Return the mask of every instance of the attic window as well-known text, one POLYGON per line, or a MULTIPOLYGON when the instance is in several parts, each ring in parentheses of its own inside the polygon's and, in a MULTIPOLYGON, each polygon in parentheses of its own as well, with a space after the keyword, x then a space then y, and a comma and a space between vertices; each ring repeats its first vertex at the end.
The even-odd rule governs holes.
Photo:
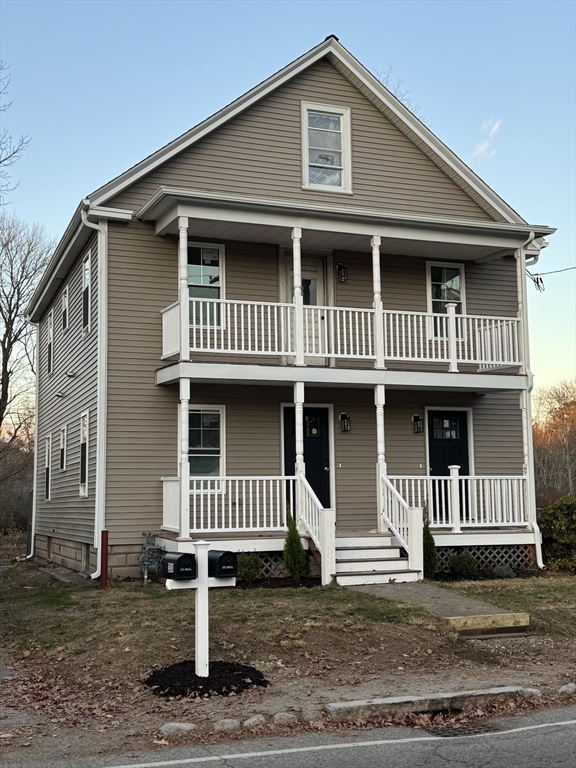
POLYGON ((302 102, 303 188, 318 190, 351 193, 350 109, 346 108, 302 102))

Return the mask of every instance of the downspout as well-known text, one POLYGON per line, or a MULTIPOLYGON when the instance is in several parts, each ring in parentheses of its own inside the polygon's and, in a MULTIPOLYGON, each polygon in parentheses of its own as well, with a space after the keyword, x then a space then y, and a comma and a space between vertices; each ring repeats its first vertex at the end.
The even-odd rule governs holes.
POLYGON ((97 564, 95 572, 91 576, 92 580, 100 578, 102 570, 102 558, 101 535, 105 525, 106 475, 107 411, 108 331, 108 222, 101 219, 97 225, 88 220, 90 202, 87 198, 82 203, 81 216, 84 225, 98 232, 98 323, 97 342, 98 346, 97 361, 98 370, 97 377, 97 425, 96 430, 97 440, 95 508, 94 546, 97 551, 97 564))
MULTIPOLYGON (((532 424, 531 393, 533 389, 533 375, 530 369, 529 340, 527 316, 527 295, 525 269, 525 249, 535 240, 535 233, 531 231, 527 239, 518 250, 517 267, 520 314, 522 322, 523 370, 528 380, 528 387, 520 393, 525 449, 525 468, 528 486, 527 493, 532 527, 534 536, 537 564, 539 568, 546 569, 543 561, 541 536, 536 517, 535 487, 533 445, 532 424)), ((535 264, 538 259, 537 254, 530 264, 535 264)))
POLYGON ((35 534, 36 514, 38 473, 38 449, 39 443, 38 439, 39 431, 39 359, 40 361, 39 348, 40 343, 39 334, 40 323, 32 323, 36 329, 35 369, 35 420, 34 443, 34 475, 33 490, 31 526, 30 545, 30 552, 26 555, 27 559, 31 559, 34 555, 35 551, 35 534))

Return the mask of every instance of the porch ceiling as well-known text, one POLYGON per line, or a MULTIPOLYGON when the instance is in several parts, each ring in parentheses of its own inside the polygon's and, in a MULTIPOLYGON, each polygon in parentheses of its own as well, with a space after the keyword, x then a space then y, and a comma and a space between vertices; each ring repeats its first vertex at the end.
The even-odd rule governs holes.
MULTIPOLYGON (((302 245, 303 249, 361 251, 370 252, 370 237, 381 236, 381 253, 436 259, 450 259, 471 261, 492 259, 511 254, 526 241, 530 228, 526 225, 423 216, 336 205, 327 208, 308 202, 235 196, 197 190, 160 187, 137 213, 139 219, 155 222, 157 235, 177 234, 179 217, 188 219, 189 236, 210 240, 233 240, 270 243, 291 248, 291 230, 296 227, 302 229, 302 245)), ((550 228, 535 228, 537 235, 546 234, 550 228)))

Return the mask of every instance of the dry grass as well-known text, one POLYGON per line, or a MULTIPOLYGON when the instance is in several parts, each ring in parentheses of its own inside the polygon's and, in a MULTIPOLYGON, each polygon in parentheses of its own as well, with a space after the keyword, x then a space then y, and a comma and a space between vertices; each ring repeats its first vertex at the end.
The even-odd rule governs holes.
POLYGON ((576 632, 576 576, 551 574, 531 578, 481 581, 443 582, 441 586, 471 597, 486 601, 500 607, 519 612, 528 612, 531 616, 533 625, 539 633, 564 636, 574 636, 576 632))
POLYGON ((26 555, 26 551, 27 533, 17 531, 6 534, 0 535, 0 565, 10 565, 16 557, 21 557, 26 555))

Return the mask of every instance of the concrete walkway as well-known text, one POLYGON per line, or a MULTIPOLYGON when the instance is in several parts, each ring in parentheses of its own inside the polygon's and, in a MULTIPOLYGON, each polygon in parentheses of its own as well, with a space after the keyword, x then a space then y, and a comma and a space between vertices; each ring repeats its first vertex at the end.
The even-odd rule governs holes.
POLYGON ((389 599, 417 604, 433 614, 442 617, 458 630, 466 632, 506 629, 524 629, 530 625, 529 613, 516 613, 426 582, 389 584, 358 586, 351 587, 351 589, 389 599))

